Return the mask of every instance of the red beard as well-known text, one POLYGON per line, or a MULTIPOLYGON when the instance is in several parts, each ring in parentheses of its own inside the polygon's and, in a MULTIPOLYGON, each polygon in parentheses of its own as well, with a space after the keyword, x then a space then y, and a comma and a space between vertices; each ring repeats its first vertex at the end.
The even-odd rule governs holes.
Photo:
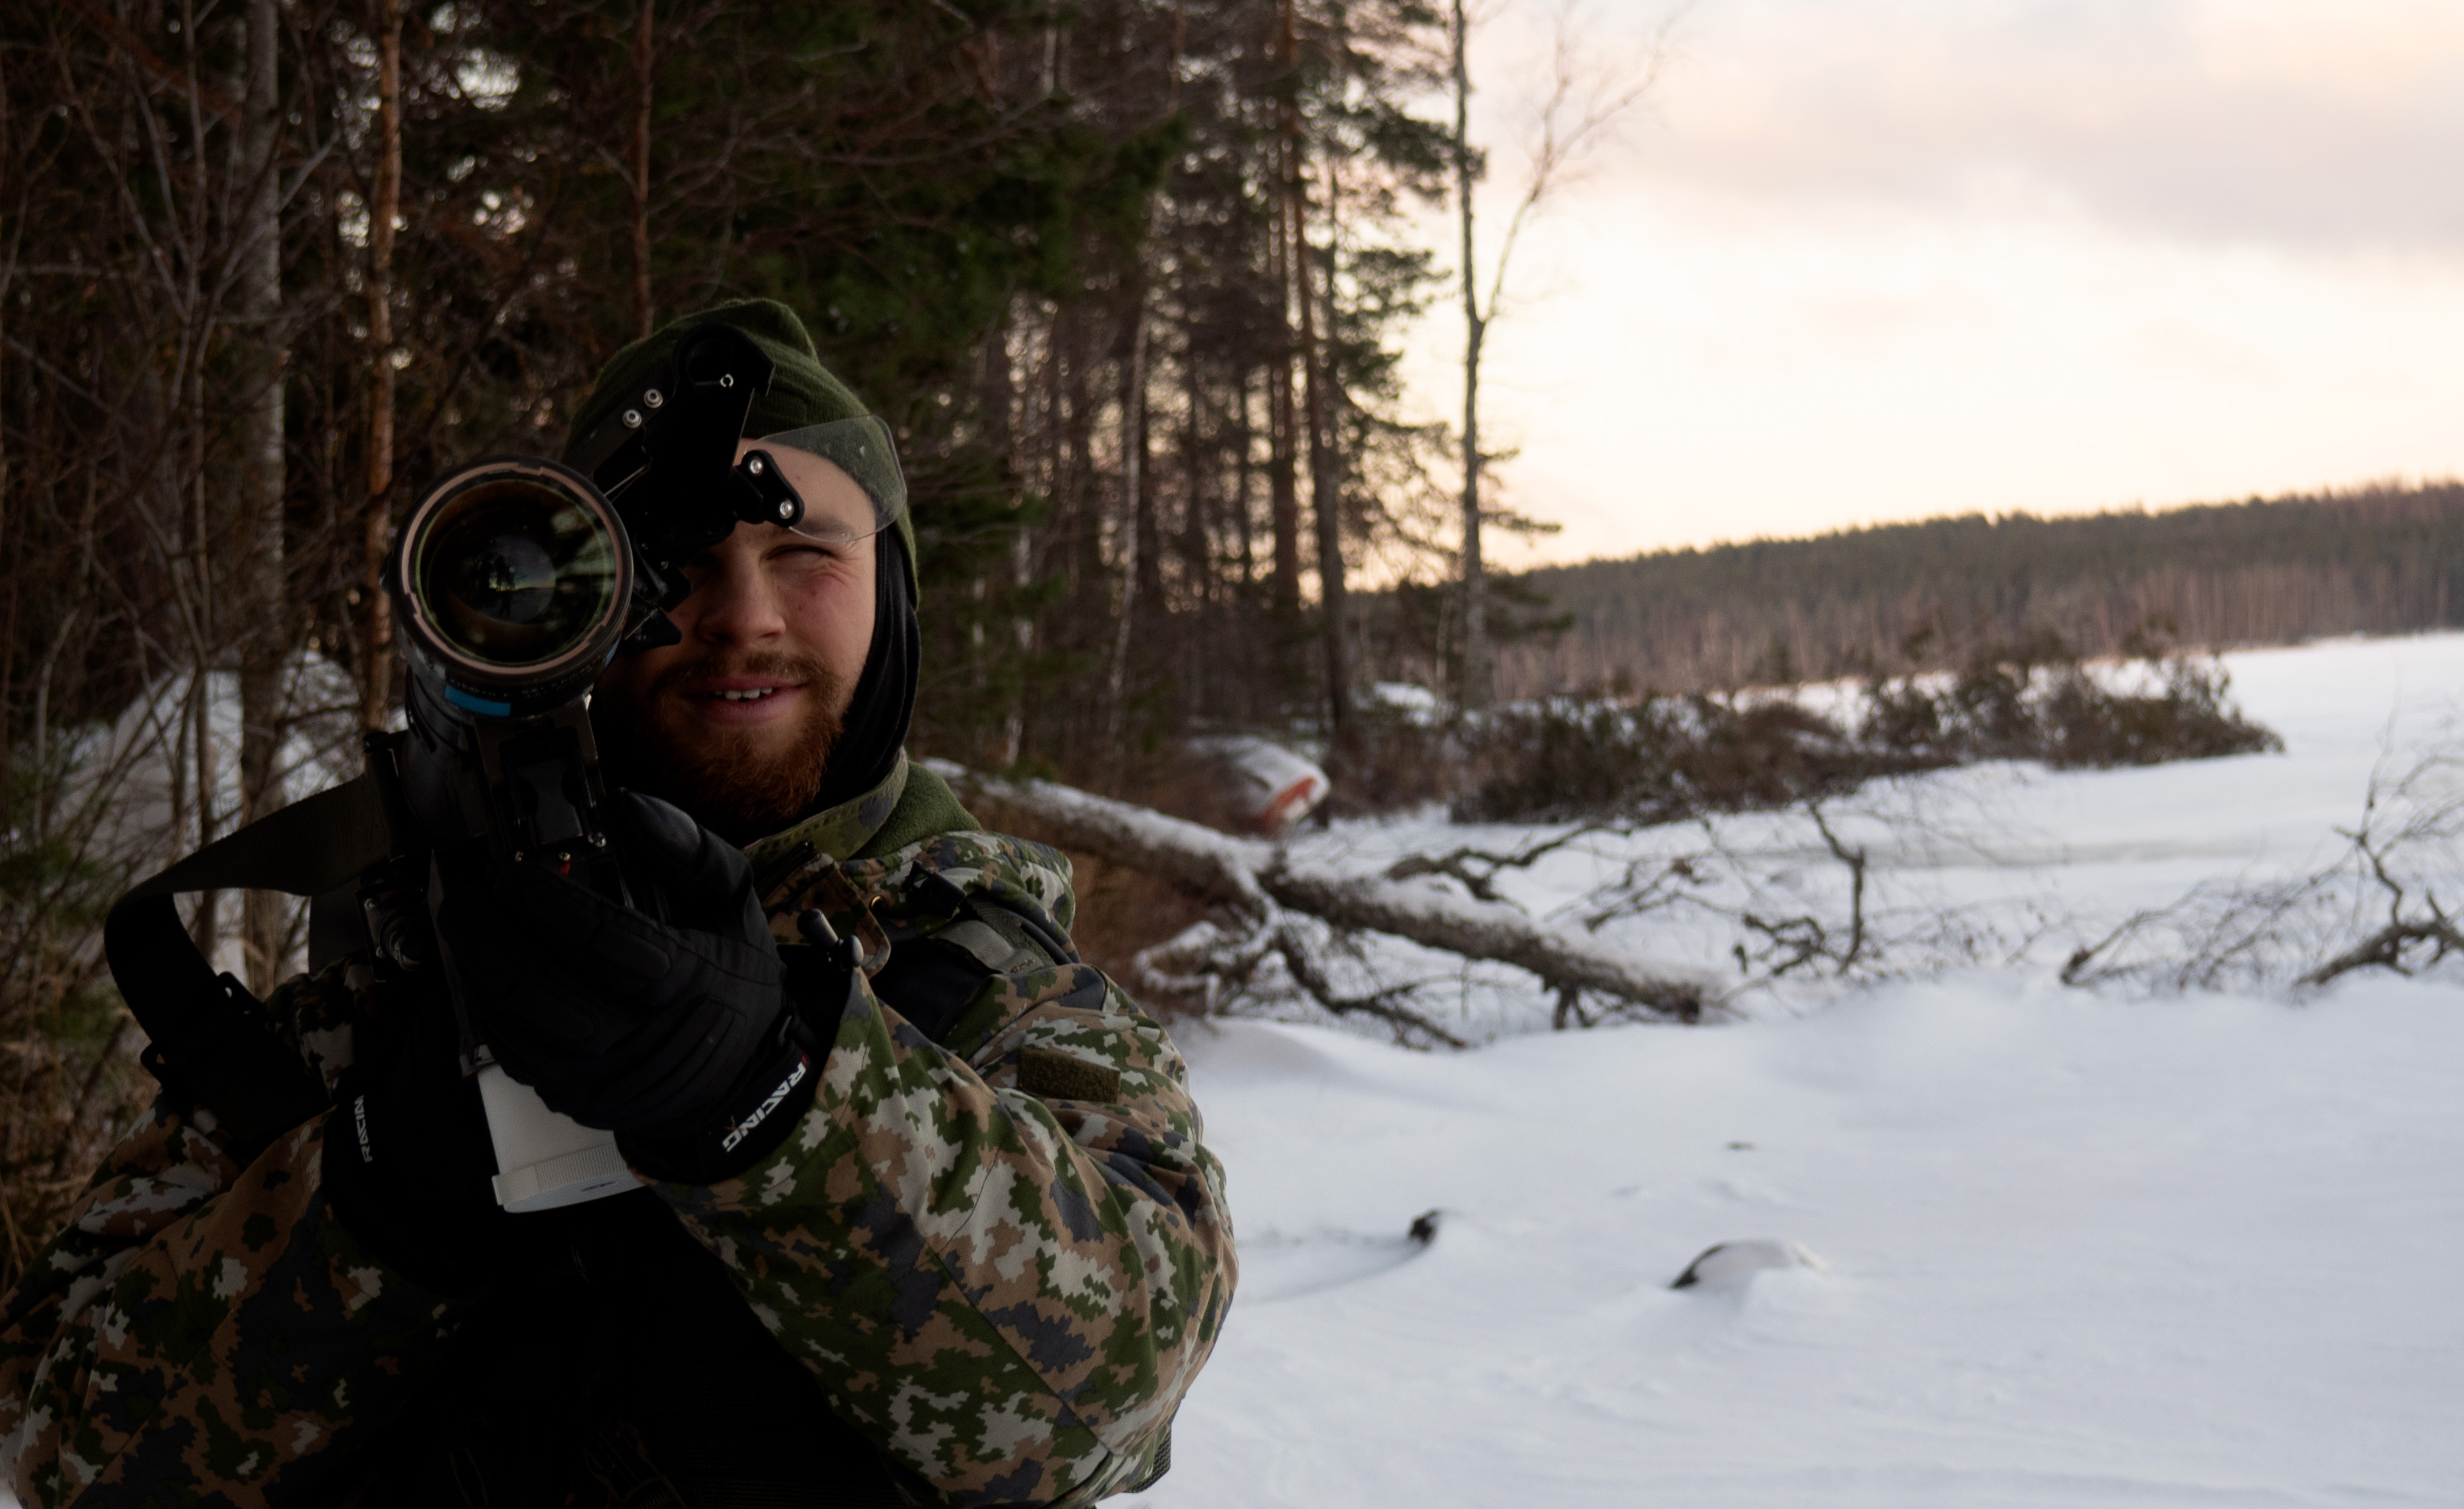
POLYGON ((847 685, 818 662, 773 652, 736 656, 718 654, 677 663, 659 673, 639 699, 595 696, 591 711, 607 781, 667 799, 731 842, 744 843, 777 832, 804 815, 819 792, 830 756, 841 739, 847 685), (727 675, 772 677, 802 685, 804 706, 795 736, 781 746, 776 729, 715 728, 693 717, 680 686, 727 675))

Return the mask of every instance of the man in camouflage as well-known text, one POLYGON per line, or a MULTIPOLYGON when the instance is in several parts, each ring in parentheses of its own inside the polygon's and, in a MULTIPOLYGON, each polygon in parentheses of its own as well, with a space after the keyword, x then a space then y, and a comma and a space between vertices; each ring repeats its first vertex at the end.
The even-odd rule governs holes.
MULTIPOLYGON (((704 894, 704 931, 589 911, 542 875, 514 876, 446 932, 521 1076, 561 1108, 602 1107, 645 1188, 563 1211, 512 1217, 495 1208, 477 1100, 438 1046, 438 988, 363 954, 292 982, 269 1005, 335 1108, 252 1147, 199 1104, 167 1092, 98 1170, 88 1194, 0 1315, 0 1463, 28 1506, 115 1504, 1081 1505, 1151 1479, 1168 1460, 1171 1417, 1216 1339, 1234 1286, 1233 1236, 1181 1060, 1159 1025, 1071 950, 1068 864, 1045 846, 987 833, 902 749, 915 688, 913 536, 903 516, 845 560, 813 560, 776 527, 745 525, 698 566, 678 645, 617 659, 593 708, 611 776, 675 806, 626 797, 635 838, 704 894), (658 971, 698 959, 718 997, 753 1003, 746 1032, 660 1004, 658 971), (836 935, 838 973, 814 965, 836 935), (731 1125, 722 1152, 701 1126, 731 1125)), ((718 318, 753 336, 780 369, 747 433, 765 434, 862 414, 784 307, 755 302, 712 311, 619 353, 574 428, 580 435, 663 358, 683 325, 718 318)))

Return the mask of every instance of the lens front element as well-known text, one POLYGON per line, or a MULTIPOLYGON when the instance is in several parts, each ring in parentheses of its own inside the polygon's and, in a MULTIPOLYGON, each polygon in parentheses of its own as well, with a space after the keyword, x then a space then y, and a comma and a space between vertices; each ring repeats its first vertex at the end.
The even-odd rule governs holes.
POLYGON ((416 592, 447 642, 466 656, 509 669, 555 661, 586 640, 613 608, 618 565, 612 538, 592 513, 561 492, 529 478, 514 477, 477 483, 444 503, 418 561, 416 592))
POLYGON ((443 663, 451 680, 510 692, 597 671, 620 638, 629 586, 629 558, 612 512, 588 482, 554 464, 524 459, 474 464, 431 491, 406 523, 400 572, 414 637, 443 663))

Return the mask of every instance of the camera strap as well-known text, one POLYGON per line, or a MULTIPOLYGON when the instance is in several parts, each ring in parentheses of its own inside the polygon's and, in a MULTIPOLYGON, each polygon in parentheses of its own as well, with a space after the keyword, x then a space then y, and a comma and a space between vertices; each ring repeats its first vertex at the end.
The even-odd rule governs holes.
POLYGON ((178 894, 221 889, 261 889, 309 897, 342 887, 397 851, 398 800, 374 772, 283 808, 197 851, 134 888, 114 907, 103 927, 107 966, 149 1042, 140 1061, 167 1089, 207 1104, 239 1141, 252 1142, 284 1130, 325 1108, 322 1083, 276 1031, 260 1003, 232 974, 215 973, 181 922, 174 899, 178 894))

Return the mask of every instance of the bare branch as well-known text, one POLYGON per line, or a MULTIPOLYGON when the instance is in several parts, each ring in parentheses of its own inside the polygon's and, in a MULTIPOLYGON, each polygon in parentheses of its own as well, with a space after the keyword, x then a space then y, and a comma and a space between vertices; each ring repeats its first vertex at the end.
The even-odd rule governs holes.
POLYGON ((2304 875, 2262 884, 2201 885, 2169 906, 2138 912, 2069 955, 2059 977, 2076 987, 2128 982, 2170 990, 2214 989, 2239 984, 2318 988, 2355 971, 2377 968, 2412 975, 2464 951, 2464 933, 2436 894, 2435 877, 2453 872, 2464 829, 2464 770, 2453 753, 2434 752, 2397 774, 2391 747, 2373 770, 2357 825, 2337 831, 2346 845, 2334 859, 2304 875))
POLYGON ((1850 848, 1836 834, 1825 817, 1819 799, 1809 798, 1805 804, 1809 815, 1834 857, 1849 869, 1851 880, 1850 942, 1838 960, 1838 973, 1844 973, 1855 965, 1863 954, 1866 939, 1865 904, 1868 860, 1867 850, 1861 846, 1850 848))
POLYGON ((1579 838, 1613 830, 1607 823, 1584 823, 1554 838, 1527 846, 1510 855, 1500 855, 1465 845, 1441 856, 1408 856, 1386 870, 1387 879, 1398 881, 1433 875, 1455 879, 1479 901, 1503 901, 1493 886, 1497 874, 1504 869, 1528 869, 1539 860, 1562 849, 1579 838), (1471 865, 1486 866, 1475 872, 1471 865))
POLYGON ((1633 110, 1644 103, 1664 77, 1672 56, 1671 37, 1683 11, 1671 14, 1654 32, 1638 57, 1604 57, 1599 41, 1575 2, 1561 7, 1554 26, 1550 90, 1534 114, 1526 186, 1509 216, 1493 270, 1483 322, 1500 317, 1514 254, 1525 230, 1555 192, 1578 179, 1592 153, 1607 142, 1633 110))
POLYGON ((1401 1004, 1401 998, 1430 982, 1422 981, 1394 986, 1364 995, 1347 996, 1338 992, 1310 951, 1288 925, 1276 929, 1274 948, 1296 982, 1319 1006, 1336 1016, 1360 1015, 1384 1021, 1397 1029, 1398 1039, 1407 1040, 1413 1033, 1456 1049, 1469 1046, 1467 1041, 1420 1013, 1401 1004))

